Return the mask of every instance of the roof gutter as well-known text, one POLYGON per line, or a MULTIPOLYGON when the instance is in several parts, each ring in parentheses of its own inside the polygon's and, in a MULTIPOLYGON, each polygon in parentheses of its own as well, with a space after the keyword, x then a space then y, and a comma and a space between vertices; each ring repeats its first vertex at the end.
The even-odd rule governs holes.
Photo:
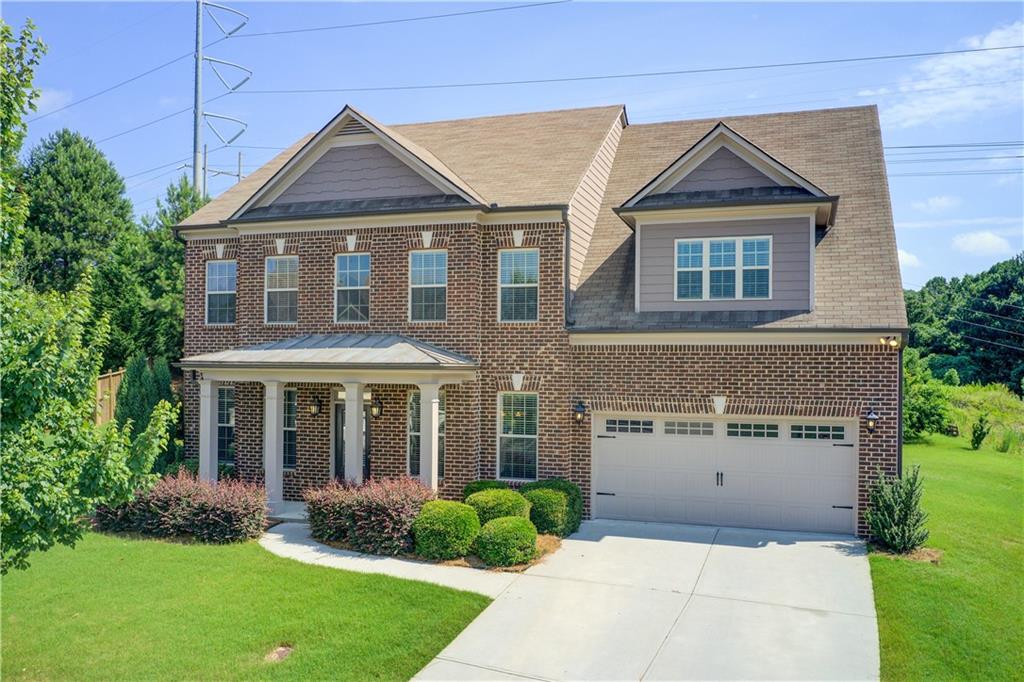
POLYGON ((767 327, 758 327, 706 327, 702 328, 690 327, 647 329, 638 329, 626 327, 576 328, 567 328, 569 334, 596 334, 625 333, 637 335, 650 334, 681 333, 706 334, 711 333, 743 333, 747 332, 760 334, 783 333, 787 334, 802 333, 891 333, 905 334, 909 333, 909 328, 905 327, 767 327))
POLYGON ((478 364, 452 364, 418 363, 385 364, 377 363, 306 363, 288 362, 282 363, 251 361, 226 362, 208 361, 189 361, 187 359, 175 364, 185 370, 198 369, 286 369, 291 370, 314 369, 322 369, 343 371, 348 370, 381 370, 385 371, 394 370, 473 370, 478 369, 478 364))

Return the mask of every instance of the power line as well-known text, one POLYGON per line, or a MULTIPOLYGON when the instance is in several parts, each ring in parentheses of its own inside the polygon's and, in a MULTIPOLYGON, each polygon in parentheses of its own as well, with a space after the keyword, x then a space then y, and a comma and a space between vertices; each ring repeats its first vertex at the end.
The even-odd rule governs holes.
POLYGON ((970 339, 979 342, 986 343, 1011 349, 1015 351, 1024 353, 1024 347, 1020 347, 994 341, 979 338, 967 335, 962 335, 962 338, 970 339))
POLYGON ((117 30, 105 35, 105 36, 85 45, 81 46, 71 53, 63 55, 52 60, 46 61, 48 66, 61 63, 72 57, 86 52, 98 45, 137 26, 148 22, 152 19, 169 11, 176 8, 175 4, 170 4, 158 10, 147 15, 141 19, 126 25, 117 30))
POLYGON ((969 311, 975 313, 1010 321, 1020 324, 1024 324, 1024 319, 1017 318, 999 315, 997 314, 979 310, 972 308, 968 308, 969 311))
POLYGON ((981 301, 994 305, 1001 306, 1006 306, 1022 310, 1024 310, 1024 306, 1017 305, 1002 301, 983 298, 981 297, 970 297, 974 300, 981 301))
POLYGON ((961 171, 938 171, 907 173, 899 173, 889 174, 888 177, 922 177, 945 176, 961 176, 984 175, 1014 175, 1024 173, 1024 169, 997 170, 977 169, 970 169, 961 171))
POLYGON ((1010 334, 1017 336, 1024 337, 1024 333, 1005 329, 989 325, 953 318, 954 322, 976 326, 982 328, 1010 334))
MULTIPOLYGON (((98 143, 102 143, 142 129, 163 121, 193 110, 191 106, 176 111, 119 132, 95 141, 98 143)), ((205 100, 203 104, 212 102, 235 92, 229 91, 209 99, 205 100)))
POLYGON ((349 24, 314 27, 310 27, 253 33, 237 34, 235 38, 247 38, 280 35, 304 33, 397 24, 455 17, 507 11, 567 3, 573 0, 550 0, 552 1, 510 6, 506 6, 484 9, 396 19, 372 21, 349 24))
POLYGON ((557 83, 655 77, 783 68, 827 64, 864 62, 995 51, 1000 50, 1021 49, 1024 45, 1013 46, 899 54, 776 63, 647 72, 640 72, 537 79, 525 79, 498 81, 488 81, 388 86, 374 86, 342 88, 292 89, 268 90, 246 90, 243 94, 319 94, 336 93, 426 90, 557 83))
POLYGON ((1017 159, 1024 158, 1024 155, 1004 155, 1002 156, 963 157, 955 158, 939 158, 917 159, 899 159, 888 161, 889 164, 922 163, 951 162, 956 162, 982 160, 1017 159))
POLYGON ((884 149, 926 149, 946 147, 973 147, 996 146, 1019 146, 1024 145, 1024 141, 1007 141, 1005 142, 981 142, 959 143, 937 144, 913 145, 905 145, 885 146, 884 149))

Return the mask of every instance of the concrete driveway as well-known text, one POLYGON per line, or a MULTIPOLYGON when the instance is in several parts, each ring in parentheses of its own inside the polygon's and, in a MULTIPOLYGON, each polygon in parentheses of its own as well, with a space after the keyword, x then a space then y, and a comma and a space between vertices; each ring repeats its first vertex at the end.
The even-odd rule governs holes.
POLYGON ((527 678, 546 680, 808 679, 877 679, 879 667, 878 637, 870 575, 864 544, 851 537, 775 531, 593 520, 564 542, 561 550, 514 581, 501 595, 415 678, 423 680, 509 680, 527 678))

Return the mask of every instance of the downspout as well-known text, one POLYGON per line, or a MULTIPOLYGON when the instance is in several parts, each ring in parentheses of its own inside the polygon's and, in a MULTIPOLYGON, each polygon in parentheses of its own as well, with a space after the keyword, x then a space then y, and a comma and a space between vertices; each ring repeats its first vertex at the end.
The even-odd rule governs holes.
POLYGON ((897 373, 898 385, 898 408, 897 412, 899 421, 898 428, 897 463, 897 476, 902 479, 903 467, 903 394, 904 388, 903 365, 903 347, 901 343, 898 353, 898 360, 899 364, 897 373))
POLYGON ((563 275, 564 279, 564 315, 566 328, 572 325, 572 321, 570 317, 571 300, 570 281, 571 238, 571 229, 569 219, 569 210, 568 206, 563 206, 562 210, 563 222, 565 226, 565 243, 563 255, 564 271, 563 275))

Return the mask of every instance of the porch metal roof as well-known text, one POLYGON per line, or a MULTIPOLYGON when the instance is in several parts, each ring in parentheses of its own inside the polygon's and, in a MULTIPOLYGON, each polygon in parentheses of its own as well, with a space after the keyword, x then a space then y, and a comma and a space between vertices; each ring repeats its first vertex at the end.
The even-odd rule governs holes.
POLYGON ((308 334, 287 339, 227 350, 196 355, 182 359, 181 364, 184 369, 259 367, 273 368, 364 369, 472 369, 478 365, 470 358, 415 339, 395 334, 338 334, 318 335, 308 334))

